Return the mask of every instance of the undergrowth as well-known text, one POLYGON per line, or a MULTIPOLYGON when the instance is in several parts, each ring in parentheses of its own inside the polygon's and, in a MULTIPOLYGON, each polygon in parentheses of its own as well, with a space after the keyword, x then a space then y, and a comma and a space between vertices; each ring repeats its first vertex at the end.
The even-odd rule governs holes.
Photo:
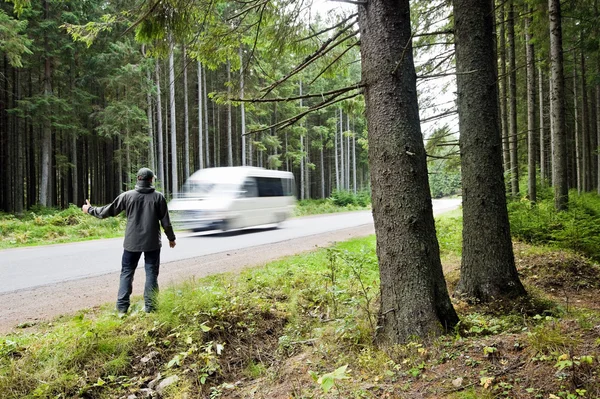
POLYGON ((568 211, 555 212, 553 199, 547 190, 542 192, 541 198, 533 208, 527 200, 511 202, 508 205, 512 235, 517 239, 529 243, 539 245, 548 245, 556 248, 573 250, 596 261, 600 261, 600 197, 594 193, 585 193, 578 195, 575 191, 571 191, 569 196, 568 211))

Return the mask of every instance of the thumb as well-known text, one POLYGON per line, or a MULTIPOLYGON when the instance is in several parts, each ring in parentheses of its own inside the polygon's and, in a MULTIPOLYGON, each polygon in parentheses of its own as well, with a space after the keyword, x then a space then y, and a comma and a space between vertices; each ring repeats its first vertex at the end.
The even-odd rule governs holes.
POLYGON ((86 199, 86 204, 89 206, 91 206, 89 199, 86 199))

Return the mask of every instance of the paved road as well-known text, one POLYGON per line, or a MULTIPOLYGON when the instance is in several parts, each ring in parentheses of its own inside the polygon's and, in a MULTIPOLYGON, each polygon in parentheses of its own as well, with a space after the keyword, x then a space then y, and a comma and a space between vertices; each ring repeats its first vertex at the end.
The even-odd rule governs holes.
MULTIPOLYGON (((14 249, 0 251, 0 293, 3 293, 120 271, 120 258, 122 254, 122 238, 14 249)), ((295 239, 373 223, 370 210, 290 219, 279 228, 268 227, 229 232, 207 232, 195 234, 179 233, 176 249, 163 248, 161 255, 161 264, 213 254, 295 239)), ((434 213, 457 207, 461 200, 445 199, 434 201, 434 213)))

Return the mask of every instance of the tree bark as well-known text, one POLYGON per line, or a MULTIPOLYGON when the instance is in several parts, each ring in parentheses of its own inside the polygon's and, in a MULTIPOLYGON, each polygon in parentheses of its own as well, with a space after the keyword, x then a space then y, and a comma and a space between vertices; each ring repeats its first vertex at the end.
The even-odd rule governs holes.
POLYGON ((510 154, 508 128, 507 103, 507 81, 506 58, 505 11, 505 7, 504 0, 500 0, 499 9, 499 27, 498 31, 499 37, 499 48, 500 70, 499 87, 500 85, 500 107, 501 129, 503 152, 503 166, 506 173, 510 173, 510 154))
POLYGON ((170 33, 169 42, 169 79, 170 101, 170 114, 169 118, 170 122, 170 132, 171 154, 171 192, 174 197, 178 194, 178 169, 177 146, 176 121, 176 110, 175 87, 174 60, 174 43, 172 35, 170 33))
POLYGON ((197 63, 198 87, 198 150, 199 154, 198 155, 199 169, 204 169, 203 129, 204 128, 203 121, 203 98, 202 65, 199 60, 197 63))
POLYGON ((410 23, 410 1, 371 0, 359 8, 359 22, 361 37, 362 74, 365 85, 366 114, 369 134, 369 162, 371 174, 374 222, 377 240, 377 254, 380 268, 381 296, 380 319, 376 339, 380 346, 387 347, 404 342, 414 336, 431 337, 453 328, 459 321, 450 300, 440 262, 438 241, 436 237, 426 162, 426 156, 420 126, 410 23))
POLYGON ((519 177, 518 154, 517 121, 517 106, 516 99, 517 95, 516 88, 516 58, 514 21, 515 15, 513 1, 509 0, 509 8, 507 24, 508 48, 508 58, 509 68, 508 75, 509 97, 508 108, 509 130, 510 166, 511 191, 513 197, 519 197, 519 177))
MULTIPOLYGON (((51 195, 51 175, 52 139, 52 134, 49 111, 47 109, 47 114, 43 116, 42 142, 41 147, 41 179, 39 199, 41 205, 48 207, 52 206, 51 195)), ((44 36, 44 48, 45 52, 44 65, 44 96, 48 99, 48 103, 50 103, 49 97, 52 96, 52 91, 51 82, 52 74, 51 59, 49 45, 49 40, 46 33, 44 36)), ((49 4, 48 0, 44 0, 44 18, 49 20, 49 4)))
POLYGON ((541 185, 544 187, 548 179, 547 164, 547 155, 546 134, 544 116, 544 99, 543 76, 542 70, 541 66, 538 66, 538 73, 539 95, 539 139, 540 161, 540 171, 541 185))
POLYGON ((576 187, 579 195, 582 193, 583 186, 582 181, 582 173, 581 140, 579 117, 578 97, 577 88, 578 83, 577 70, 577 55, 574 49, 573 54, 574 65, 573 63, 573 105, 574 121, 573 119, 574 126, 575 156, 575 160, 574 164, 576 180, 576 187))
MULTIPOLYGON (((590 136, 590 127, 589 118, 586 75, 585 52, 582 47, 580 56, 581 64, 580 63, 581 71, 581 93, 582 97, 581 112, 581 128, 582 172, 582 187, 585 192, 590 191, 592 186, 591 181, 591 159, 590 136)), ((583 32, 580 39, 583 43, 583 32)))
MULTIPOLYGON (((241 130, 241 136, 242 146, 241 152, 242 154, 241 165, 245 167, 247 163, 246 158, 247 149, 246 146, 246 126, 245 107, 245 103, 241 102, 240 108, 241 130)), ((239 49, 240 67, 240 98, 244 100, 244 66, 243 53, 241 44, 239 49)))
POLYGON ((184 44, 182 51, 183 53, 183 75, 184 105, 184 166, 183 171, 185 180, 190 176, 190 154, 189 149, 190 145, 189 124, 189 113, 188 94, 187 57, 186 48, 184 44))
POLYGON ((162 110, 161 97, 160 70, 160 63, 157 58, 155 65, 156 93, 156 102, 157 124, 156 122, 157 130, 157 144, 158 152, 157 150, 158 162, 157 179, 162 185, 162 190, 166 190, 165 180, 164 155, 163 132, 162 110))
POLYGON ((552 110, 551 114, 552 124, 552 149, 555 208, 559 212, 568 208, 568 180, 566 140, 564 95, 565 91, 563 67, 562 33, 560 0, 549 0, 549 17, 551 68, 551 97, 552 110))
MULTIPOLYGON (((232 139, 232 107, 231 103, 232 102, 228 101, 227 110, 227 165, 231 167, 233 164, 232 139)), ((231 83, 231 65, 230 60, 227 60, 227 81, 231 83)), ((231 98, 231 86, 229 83, 227 86, 227 96, 228 100, 232 99, 231 98)))
POLYGON ((537 154, 535 120, 535 58, 534 45, 532 44, 531 25, 531 18, 526 16, 525 21, 526 38, 527 78, 527 108, 528 142, 528 195, 531 203, 535 204, 537 200, 536 183, 536 158, 537 154))
POLYGON ((495 64, 496 60, 493 47, 491 2, 475 0, 454 0, 458 103, 463 205, 463 248, 460 280, 456 291, 468 298, 485 302, 527 295, 518 277, 513 254, 502 169, 502 146, 499 132, 495 64))

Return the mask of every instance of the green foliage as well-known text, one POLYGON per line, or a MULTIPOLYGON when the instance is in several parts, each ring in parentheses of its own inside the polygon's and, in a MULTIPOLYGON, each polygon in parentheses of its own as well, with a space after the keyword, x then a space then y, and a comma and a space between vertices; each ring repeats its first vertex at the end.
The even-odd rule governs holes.
POLYGON ((7 58, 12 67, 23 67, 22 58, 22 54, 34 54, 31 50, 32 40, 23 34, 27 26, 27 21, 20 21, 13 18, 6 14, 4 10, 0 10, 0 50, 7 58))
POLYGON ((562 212, 555 212, 553 200, 542 197, 533 209, 528 201, 515 201, 508 204, 512 235, 516 238, 537 245, 548 245, 560 248, 573 250, 597 261, 600 260, 600 198, 595 194, 588 193, 580 195, 572 191, 569 196, 569 210, 562 212))

